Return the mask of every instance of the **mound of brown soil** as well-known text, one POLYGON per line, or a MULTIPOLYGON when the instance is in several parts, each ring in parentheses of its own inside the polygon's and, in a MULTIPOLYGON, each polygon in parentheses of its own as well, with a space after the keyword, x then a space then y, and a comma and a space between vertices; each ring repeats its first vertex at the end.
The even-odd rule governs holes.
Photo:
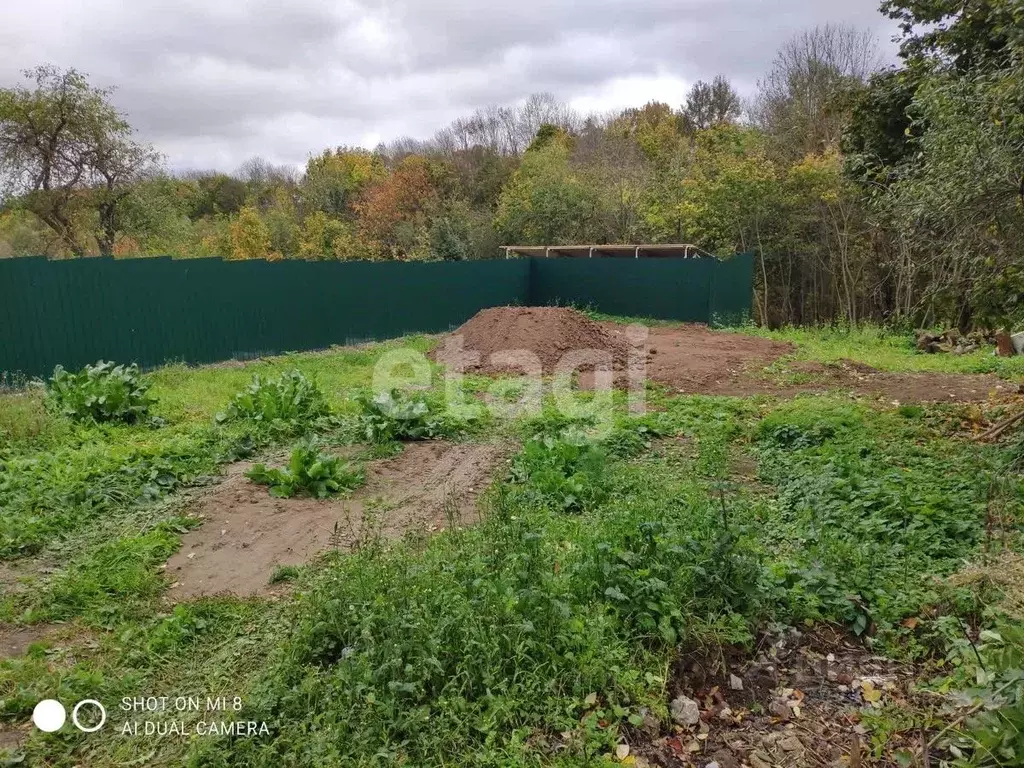
POLYGON ((613 369, 624 370, 629 363, 629 347, 625 336, 608 329, 573 309, 553 307, 499 307, 483 310, 450 335, 442 346, 433 353, 434 359, 453 367, 461 365, 464 371, 490 374, 509 373, 523 373, 526 361, 539 360, 544 374, 555 374, 560 366, 572 370, 592 370, 603 355, 610 359, 613 369))

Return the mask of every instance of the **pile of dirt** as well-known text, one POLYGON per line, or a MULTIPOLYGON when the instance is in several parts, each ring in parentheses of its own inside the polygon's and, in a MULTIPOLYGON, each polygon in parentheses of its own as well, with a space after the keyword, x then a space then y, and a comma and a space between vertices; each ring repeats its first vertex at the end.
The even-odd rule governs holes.
POLYGON ((604 354, 611 361, 615 386, 626 389, 645 379, 682 394, 792 397, 799 394, 839 391, 892 403, 939 402, 978 402, 1017 391, 1017 385, 990 374, 887 373, 853 360, 820 363, 787 359, 797 350, 792 344, 734 332, 712 330, 705 325, 682 324, 650 327, 637 338, 623 324, 596 322, 568 308, 502 307, 482 311, 448 337, 433 354, 435 360, 468 373, 523 375, 530 370, 520 362, 531 358, 549 376, 559 368, 579 370, 579 386, 590 389, 595 381, 593 356, 589 365, 574 365, 583 356, 604 354))
POLYGON ((593 370, 602 355, 606 357, 614 370, 623 370, 629 365, 629 348, 626 336, 602 325, 572 309, 555 307, 499 307, 483 310, 451 334, 443 345, 433 353, 434 359, 451 367, 460 367, 466 372, 490 374, 524 373, 524 365, 520 361, 539 360, 544 374, 555 374, 561 365, 580 371, 593 370))
POLYGON ((429 535, 450 523, 467 524, 477 520, 476 500, 507 453, 507 446, 495 444, 455 444, 439 441, 409 444, 397 457, 368 463, 366 485, 348 498, 320 500, 300 497, 281 499, 270 496, 266 487, 255 485, 244 474, 253 465, 243 462, 229 467, 226 479, 199 499, 189 513, 206 522, 183 537, 182 548, 167 562, 166 573, 173 583, 168 597, 173 602, 215 593, 245 596, 285 591, 268 584, 272 572, 279 565, 300 565, 326 549, 350 551, 375 538, 397 539, 407 534, 429 535))

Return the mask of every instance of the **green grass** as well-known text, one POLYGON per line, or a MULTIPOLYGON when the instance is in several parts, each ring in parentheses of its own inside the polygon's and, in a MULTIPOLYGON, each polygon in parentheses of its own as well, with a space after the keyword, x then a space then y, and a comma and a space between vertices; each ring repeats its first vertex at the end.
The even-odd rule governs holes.
MULTIPOLYGON (((0 395, 0 562, 27 577, 3 581, 0 621, 60 629, 19 658, 0 661, 0 721, 21 725, 40 698, 97 698, 109 704, 110 722, 101 734, 32 734, 20 758, 27 764, 250 766, 307 765, 605 765, 629 726, 647 711, 666 722, 672 664, 681 649, 733 645, 753 650, 758 632, 770 623, 834 623, 858 634, 878 652, 912 658, 943 658, 958 641, 949 625, 996 626, 986 587, 948 589, 940 579, 996 544, 990 509, 1018 510, 1024 497, 1021 478, 1004 470, 1015 450, 961 439, 958 412, 951 406, 872 407, 825 395, 787 400, 676 396, 653 387, 647 416, 628 417, 621 394, 610 423, 553 410, 511 421, 478 419, 461 439, 508 440, 519 448, 483 499, 481 524, 405 541, 368 540, 355 554, 328 553, 311 564, 280 566, 268 579, 287 586, 278 599, 209 598, 175 605, 162 566, 191 525, 188 494, 238 457, 286 449, 300 437, 243 418, 220 424, 214 417, 253 379, 299 370, 325 392, 332 416, 294 422, 317 446, 360 441, 357 394, 371 383, 374 363, 398 341, 359 349, 283 356, 242 366, 166 367, 149 374, 162 426, 73 424, 42 410, 38 393, 0 395), (115 705, 123 696, 241 696, 240 718, 268 722, 271 734, 260 739, 119 737, 130 716, 115 705), (738 455, 757 465, 757 483, 737 482, 729 467, 738 455)), ((916 364, 967 366, 971 359, 917 355, 901 337, 863 328, 855 332, 785 331, 770 335, 799 343, 798 357, 827 361, 847 357, 889 370, 924 370, 916 364)), ((355 447, 355 463, 395 455, 399 443, 355 447)), ((146 717, 195 725, 205 712, 163 712, 146 717)), ((880 751, 897 712, 870 722, 880 751)), ((1000 523, 1013 543, 1021 520, 1010 516, 1000 523)), ((473 376, 466 392, 485 392, 492 381, 473 376)), ((419 336, 405 341, 421 352, 432 342, 419 336)))
POLYGON ((166 366, 152 373, 153 386, 150 392, 159 401, 153 412, 173 422, 196 422, 210 419, 223 408, 234 394, 249 384, 255 374, 264 377, 277 375, 296 368, 318 383, 334 406, 344 406, 351 389, 371 385, 374 365, 386 351, 400 347, 408 347, 424 353, 434 345, 434 341, 424 336, 413 336, 394 342, 372 345, 365 348, 283 355, 243 364, 231 363, 194 368, 183 365, 166 366))
POLYGON ((1024 379, 1024 356, 1001 358, 993 355, 993 348, 988 348, 964 355, 942 354, 929 354, 917 351, 913 334, 893 331, 878 326, 863 325, 855 327, 823 328, 787 328, 773 331, 752 326, 735 329, 736 332, 761 336, 797 345, 796 359, 817 361, 826 363, 846 359, 863 363, 884 371, 942 373, 990 373, 1016 380, 1024 379))
POLYGON ((627 325, 637 324, 652 327, 666 327, 679 324, 677 321, 665 320, 647 317, 637 316, 626 316, 612 315, 596 311, 589 308, 580 308, 576 308, 592 319, 598 322, 613 322, 618 324, 627 325))
POLYGON ((300 568, 296 566, 278 566, 271 575, 269 581, 270 584, 276 584, 294 581, 300 576, 300 568))
POLYGON ((0 410, 0 443, 18 443, 35 438, 40 435, 49 424, 44 407, 44 395, 41 388, 31 388, 6 394, 0 391, 0 401, 4 405, 0 410))

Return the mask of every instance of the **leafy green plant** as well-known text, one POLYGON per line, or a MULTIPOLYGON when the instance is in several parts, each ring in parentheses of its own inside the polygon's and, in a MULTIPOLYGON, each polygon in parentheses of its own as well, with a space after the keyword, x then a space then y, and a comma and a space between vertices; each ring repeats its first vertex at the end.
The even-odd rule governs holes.
POLYGON ((626 423, 618 425, 606 436, 601 440, 601 444, 610 456, 621 458, 630 458, 641 454, 650 449, 655 439, 663 435, 665 431, 658 425, 649 421, 632 420, 626 423))
MULTIPOLYGON (((728 527, 720 529, 710 525, 700 531, 686 531, 660 521, 647 521, 626 532, 620 541, 598 543, 593 558, 593 585, 631 631, 651 641, 655 638, 669 645, 677 643, 685 634, 694 612, 703 615, 753 614, 758 601, 761 567, 748 545, 742 544, 728 527)), ((750 635, 739 620, 734 628, 748 639, 750 635)))
POLYGON ((243 420, 267 427, 273 432, 285 434, 302 434, 330 416, 330 408, 323 392, 315 382, 308 379, 297 369, 283 373, 278 378, 264 378, 256 375, 247 387, 235 395, 225 411, 217 415, 217 421, 222 423, 238 420, 243 420))
POLYGON ((289 498, 296 495, 308 495, 320 499, 353 490, 364 482, 365 476, 362 470, 342 461, 339 457, 322 453, 311 445, 305 444, 294 449, 287 466, 283 468, 268 468, 263 464, 255 465, 245 476, 257 483, 269 486, 271 495, 282 498, 289 498))
POLYGON ((578 511, 591 507, 605 498, 607 486, 605 474, 607 454, 579 431, 571 430, 559 437, 540 437, 529 440, 520 454, 512 461, 511 476, 513 482, 523 485, 537 501, 550 504, 563 511, 578 511))
POLYGON ((96 365, 88 365, 77 373, 70 372, 58 365, 49 381, 47 396, 47 402, 51 410, 77 421, 115 422, 135 423, 146 416, 155 400, 148 395, 149 384, 141 375, 137 365, 116 365, 112 362, 99 361, 96 365))
POLYGON ((989 474, 995 457, 970 448, 951 452, 942 443, 926 438, 928 426, 892 413, 883 414, 855 406, 821 400, 781 406, 763 420, 757 431, 758 475, 777 489, 777 498, 765 518, 766 544, 778 553, 772 570, 788 620, 841 621, 859 634, 878 634, 883 642, 896 638, 902 621, 948 599, 939 593, 934 577, 953 572, 983 537, 989 474))
MULTIPOLYGON (((1024 629, 1016 622, 1004 621, 994 630, 982 631, 976 658, 985 664, 975 666, 975 680, 977 686, 967 691, 976 702, 959 740, 959 746, 954 745, 961 757, 957 765, 977 767, 1007 768, 1024 764, 1024 629)), ((965 655, 966 660, 971 661, 971 656, 965 655)))
POLYGON ((525 439, 557 438, 570 431, 585 432, 595 426, 596 420, 591 416, 584 416, 568 415, 547 403, 541 413, 524 420, 519 431, 525 439))
POLYGON ((370 442, 381 443, 399 440, 424 440, 445 437, 459 430, 457 425, 438 414, 438 409, 423 396, 405 394, 396 389, 372 395, 361 393, 356 399, 360 409, 359 422, 360 432, 370 442))
POLYGON ((828 402, 813 402, 802 399, 781 406, 763 420, 757 430, 758 437, 786 449, 798 449, 822 445, 839 437, 862 429, 863 416, 856 406, 828 402))

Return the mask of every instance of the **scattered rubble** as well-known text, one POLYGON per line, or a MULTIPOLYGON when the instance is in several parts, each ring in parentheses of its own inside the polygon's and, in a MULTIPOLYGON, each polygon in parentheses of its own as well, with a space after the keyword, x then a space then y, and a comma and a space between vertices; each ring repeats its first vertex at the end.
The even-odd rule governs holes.
POLYGON ((1012 336, 1006 332, 978 331, 962 334, 956 329, 938 333, 926 331, 917 331, 916 346, 918 350, 929 354, 944 353, 959 355, 968 354, 987 347, 996 347, 996 353, 1000 356, 1010 356, 1024 353, 1024 333, 1019 333, 1012 336))
MULTIPOLYGON (((834 630, 822 628, 806 634, 792 628, 762 641, 757 656, 745 659, 739 651, 709 658, 700 654, 684 657, 676 666, 670 683, 672 724, 656 729, 646 722, 628 733, 629 761, 638 766, 690 766, 708 768, 800 768, 804 766, 888 766, 898 764, 898 759, 921 759, 922 734, 919 727, 887 734, 886 740, 874 743, 875 752, 868 752, 870 714, 892 706, 908 711, 933 710, 943 703, 939 694, 918 691, 915 684, 922 671, 910 664, 872 655, 862 644, 834 630)), ((933 747, 931 758, 941 758, 933 747)))

